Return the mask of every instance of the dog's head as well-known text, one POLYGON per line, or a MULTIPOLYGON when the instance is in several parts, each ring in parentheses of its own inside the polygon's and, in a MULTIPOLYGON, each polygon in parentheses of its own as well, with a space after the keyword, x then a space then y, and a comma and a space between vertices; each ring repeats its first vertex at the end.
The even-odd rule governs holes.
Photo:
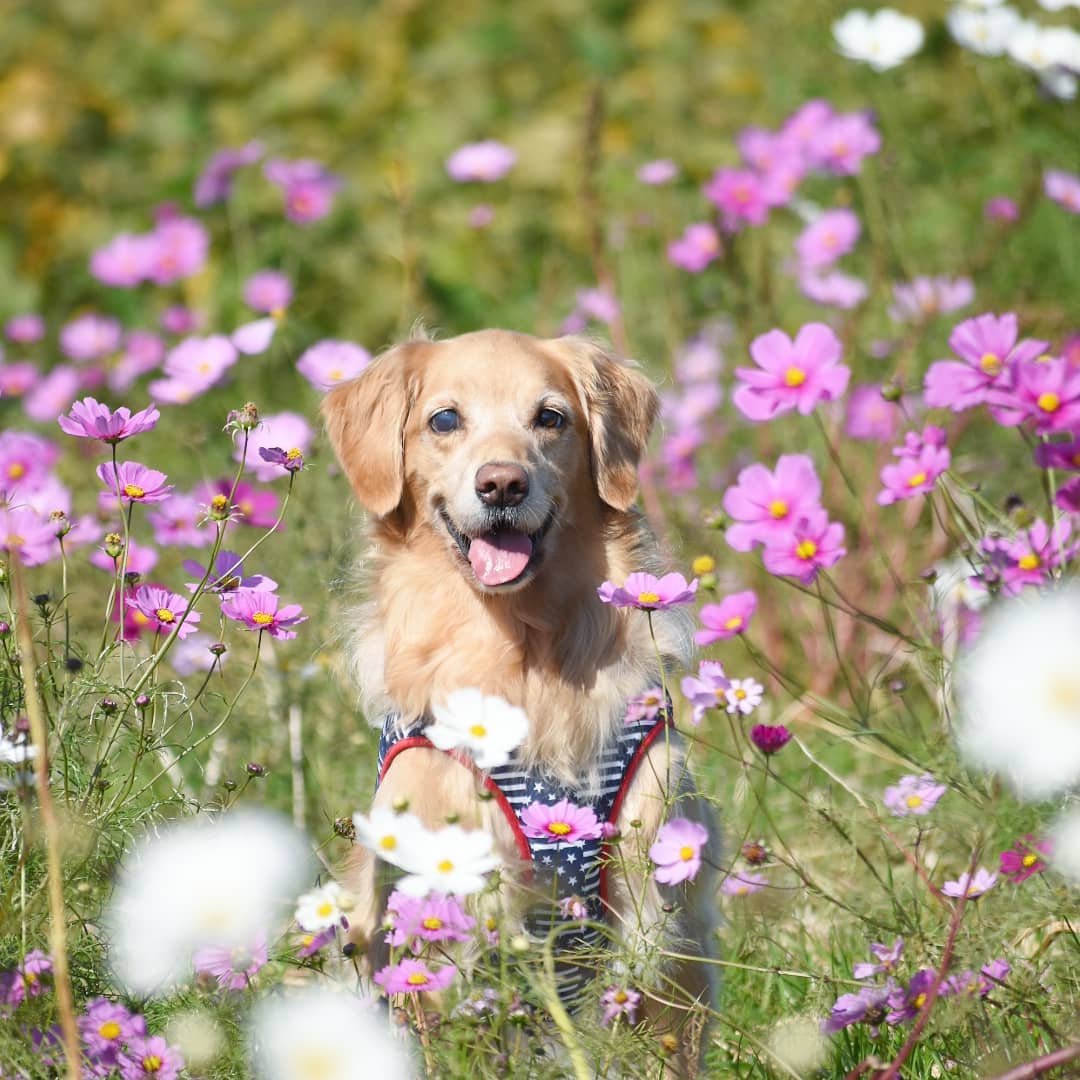
POLYGON ((608 508, 626 512, 636 497, 638 464, 658 408, 657 394, 646 378, 632 365, 617 361, 592 342, 573 337, 545 340, 491 329, 440 342, 412 341, 381 355, 356 379, 329 392, 322 406, 331 442, 361 504, 379 519, 399 518, 402 529, 425 528, 438 535, 466 578, 481 592, 513 592, 537 577, 564 537, 596 520, 608 508))

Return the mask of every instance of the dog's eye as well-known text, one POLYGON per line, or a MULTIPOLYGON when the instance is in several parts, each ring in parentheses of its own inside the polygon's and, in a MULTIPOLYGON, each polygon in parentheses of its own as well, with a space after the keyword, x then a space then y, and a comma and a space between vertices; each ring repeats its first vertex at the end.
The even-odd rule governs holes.
POLYGON ((429 423, 430 429, 437 433, 443 434, 455 431, 460 427, 460 417, 457 411, 453 409, 443 409, 433 415, 429 423))
POLYGON ((538 427, 550 429, 560 429, 565 425, 566 421, 564 416, 556 410, 549 408, 544 408, 539 411, 536 421, 538 427))

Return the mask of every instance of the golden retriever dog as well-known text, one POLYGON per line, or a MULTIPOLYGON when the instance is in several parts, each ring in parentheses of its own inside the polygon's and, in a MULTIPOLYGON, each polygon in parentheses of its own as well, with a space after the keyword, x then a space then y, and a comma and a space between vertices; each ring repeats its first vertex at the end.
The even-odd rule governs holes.
MULTIPOLYGON (((524 710, 530 727, 519 753, 523 767, 581 791, 598 784, 599 761, 625 726, 628 700, 661 683, 661 661, 669 678, 690 659, 690 617, 678 608, 647 615, 601 603, 596 590, 605 580, 621 584, 633 571, 663 572, 657 546, 643 516, 632 508, 638 491, 638 465, 658 409, 658 394, 640 371, 587 339, 572 337, 545 340, 504 330, 485 330, 442 341, 412 340, 382 354, 357 378, 330 391, 323 407, 329 437, 357 498, 369 514, 364 570, 369 590, 350 641, 366 718, 379 726, 391 715, 405 725, 421 721, 453 691, 474 687, 524 710)), ((714 935, 711 880, 705 866, 692 886, 659 886, 645 856, 666 816, 709 817, 692 792, 684 741, 669 727, 643 754, 618 809, 619 857, 611 861, 604 916, 634 964, 629 978, 646 994, 646 1014, 683 1072, 695 1072, 702 1017, 712 998, 709 956, 714 935)), ((529 902, 521 848, 498 801, 478 799, 477 775, 441 750, 420 746, 398 756, 377 789, 374 807, 406 807, 432 829, 455 820, 492 833, 503 867, 500 909, 521 914, 529 902)), ((385 898, 375 886, 374 858, 357 846, 345 881, 360 901, 353 915, 353 934, 379 951, 385 898)))

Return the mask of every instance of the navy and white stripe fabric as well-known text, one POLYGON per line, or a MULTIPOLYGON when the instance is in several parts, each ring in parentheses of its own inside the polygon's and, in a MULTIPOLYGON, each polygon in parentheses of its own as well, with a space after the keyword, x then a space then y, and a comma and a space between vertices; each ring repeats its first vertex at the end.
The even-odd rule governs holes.
MULTIPOLYGON (((527 915, 526 931, 542 941, 552 937, 560 999, 570 1007, 579 1003, 585 988, 596 971, 596 952, 603 942, 600 928, 561 914, 560 902, 576 897, 585 905, 588 920, 603 921, 605 913, 601 890, 602 839, 579 840, 569 843, 550 838, 526 838, 535 873, 530 887, 537 900, 527 915), (573 954, 589 953, 576 962, 573 954)), ((616 799, 626 781, 636 754, 652 733, 670 720, 670 706, 655 716, 626 723, 600 755, 598 788, 590 790, 565 784, 547 774, 525 768, 514 754, 508 764, 478 774, 491 777, 516 817, 511 826, 520 833, 522 812, 531 804, 553 805, 565 799, 576 805, 591 808, 601 823, 613 822, 616 799)), ((388 716, 384 722, 379 747, 377 777, 381 777, 394 746, 405 739, 424 738, 426 718, 402 729, 396 716, 388 716)))

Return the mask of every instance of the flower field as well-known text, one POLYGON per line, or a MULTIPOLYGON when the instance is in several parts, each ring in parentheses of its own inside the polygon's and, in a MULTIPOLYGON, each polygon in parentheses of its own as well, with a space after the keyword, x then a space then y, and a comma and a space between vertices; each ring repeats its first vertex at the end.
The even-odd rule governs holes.
MULTIPOLYGON (((700 1077, 1022 1077, 1074 1075, 1080 1056, 1080 802, 1080 234, 1080 2, 969 0, 866 12, 835 3, 598 2, 261 5, 60 1, 10 10, 0 52, 0 1078, 353 1080, 362 1077, 662 1077, 700 1058, 700 1077), (671 610, 691 614, 697 656, 627 703, 626 739, 672 710, 714 820, 708 829, 672 799, 654 843, 641 845, 552 784, 520 811, 524 836, 569 876, 621 858, 660 884, 676 917, 688 884, 715 874, 719 931, 703 952, 719 992, 683 1029, 660 1031, 643 1019, 680 946, 649 931, 616 943, 586 885, 522 927, 493 908, 501 869, 491 836, 452 820, 430 829, 404 807, 370 811, 383 717, 364 717, 349 667, 362 519, 319 421, 320 400, 421 324, 437 338, 495 326, 543 336, 592 334, 639 361, 661 390, 661 417, 640 472, 640 504, 666 550, 666 573, 596 582, 596 600, 645 625, 671 610), (370 972, 347 934, 356 901, 339 878, 354 847, 373 850, 395 882, 383 926, 390 963, 370 972), (555 970, 566 934, 589 950, 568 1005, 555 970)), ((426 737, 488 771, 505 767, 529 733, 529 717, 507 702, 466 686, 434 707, 426 737)), ((457 413, 444 409, 431 429, 451 432, 457 413)))

